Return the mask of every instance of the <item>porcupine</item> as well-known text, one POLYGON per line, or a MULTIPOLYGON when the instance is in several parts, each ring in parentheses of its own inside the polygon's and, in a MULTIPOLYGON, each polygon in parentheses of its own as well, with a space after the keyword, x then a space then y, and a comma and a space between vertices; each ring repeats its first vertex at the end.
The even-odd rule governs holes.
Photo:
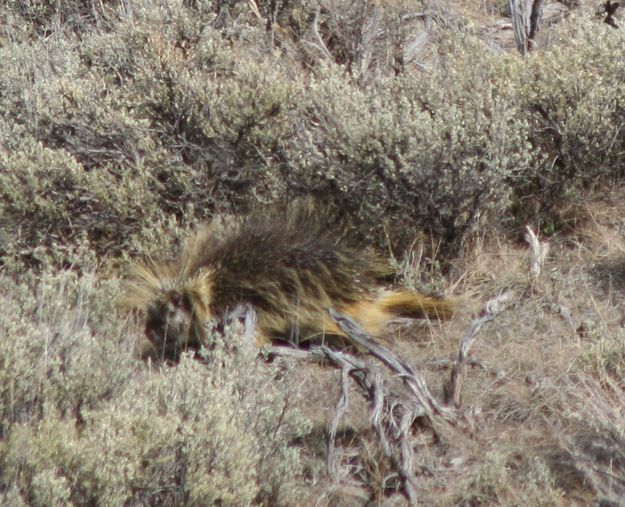
POLYGON ((322 338, 327 341, 333 337, 339 339, 345 335, 327 313, 329 306, 351 318, 371 335, 377 335, 389 321, 399 318, 426 318, 445 319, 452 316, 454 309, 452 301, 401 288, 387 289, 388 281, 393 274, 390 264, 377 254, 345 238, 328 227, 323 213, 310 204, 299 203, 284 210, 252 214, 232 224, 219 234, 209 226, 187 243, 177 261, 170 263, 137 265, 127 303, 142 310, 145 317, 145 333, 161 358, 176 360, 182 350, 199 348, 206 340, 206 323, 211 319, 218 319, 238 305, 249 304, 255 309, 257 317, 257 345, 263 345, 276 338, 286 339, 296 343, 322 338))

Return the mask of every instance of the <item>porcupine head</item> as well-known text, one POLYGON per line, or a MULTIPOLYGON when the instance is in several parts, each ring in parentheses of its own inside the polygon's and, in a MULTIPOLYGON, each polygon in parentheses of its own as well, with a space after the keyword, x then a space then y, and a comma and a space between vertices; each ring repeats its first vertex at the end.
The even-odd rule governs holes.
POLYGON ((124 303, 142 311, 145 316, 145 335, 161 356, 171 358, 177 358, 181 352, 190 347, 198 347, 205 341, 206 335, 204 323, 210 319, 211 271, 207 269, 190 278, 165 265, 153 265, 149 266, 135 266, 134 282, 124 303))

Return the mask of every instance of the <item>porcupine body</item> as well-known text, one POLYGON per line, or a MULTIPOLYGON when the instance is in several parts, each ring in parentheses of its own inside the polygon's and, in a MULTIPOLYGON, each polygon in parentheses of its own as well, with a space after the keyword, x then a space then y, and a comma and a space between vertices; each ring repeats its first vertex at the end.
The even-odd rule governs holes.
POLYGON ((327 227, 327 220, 312 205, 291 205, 287 210, 251 215, 219 232, 210 227, 188 242, 178 260, 174 263, 137 266, 132 301, 144 311, 146 335, 161 358, 176 360, 181 350, 200 347, 205 339, 207 320, 220 318, 241 304, 253 305, 257 315, 257 344, 262 345, 277 337, 299 343, 305 340, 339 337, 344 335, 326 313, 329 306, 352 318, 367 332, 376 335, 389 320, 400 317, 417 318, 449 318, 454 311, 450 301, 403 289, 389 290, 384 288, 393 272, 388 263, 374 253, 351 242, 327 227))

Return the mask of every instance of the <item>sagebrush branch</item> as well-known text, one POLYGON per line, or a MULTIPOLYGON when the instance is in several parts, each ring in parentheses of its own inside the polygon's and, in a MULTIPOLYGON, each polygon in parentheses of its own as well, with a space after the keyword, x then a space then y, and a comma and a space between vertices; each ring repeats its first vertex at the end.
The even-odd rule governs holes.
POLYGON ((423 378, 413 370, 411 366, 391 351, 381 346, 359 328, 352 320, 330 308, 329 314, 341 329, 353 342, 366 350, 399 376, 423 408, 427 417, 432 424, 438 419, 451 424, 457 423, 458 419, 456 412, 440 404, 431 394, 423 378))
POLYGON ((338 426, 349 404, 348 378, 354 380, 364 398, 369 402, 370 418, 371 425, 378 437, 382 450, 390 460, 402 481, 404 490, 411 503, 417 503, 417 473, 426 473, 427 469, 416 464, 411 437, 411 429, 416 418, 422 418, 435 433, 440 425, 458 425, 461 415, 456 409, 460 404, 460 393, 470 347, 483 325, 492 320, 505 306, 511 298, 511 294, 503 294, 487 302, 481 316, 473 322, 462 338, 449 383, 445 386, 446 402, 454 401, 454 407, 445 406, 437 401, 430 392, 423 378, 405 361, 378 343, 349 318, 330 308, 328 313, 339 327, 356 346, 378 360, 403 382, 406 391, 389 389, 390 382, 385 382, 381 373, 372 363, 348 353, 334 350, 326 346, 314 346, 308 351, 283 347, 272 347, 268 349, 270 354, 330 362, 341 370, 341 393, 328 428, 328 441, 327 466, 328 474, 336 481, 340 480, 338 460, 336 449, 336 437, 338 426))
MULTIPOLYGON (((340 479, 336 446, 336 436, 339 423, 349 404, 347 379, 352 378, 369 405, 371 427, 378 437, 382 450, 392 463, 397 474, 401 478, 405 493, 412 505, 417 502, 417 479, 415 470, 425 473, 427 469, 416 464, 411 437, 412 424, 417 418, 428 417, 428 409, 410 393, 400 392, 389 388, 390 383, 385 381, 381 372, 371 363, 346 352, 337 351, 325 346, 314 346, 307 351, 285 347, 271 347, 267 349, 268 354, 319 361, 328 361, 341 370, 341 393, 328 428, 328 448, 326 462, 328 473, 336 482, 340 479)), ((392 358, 393 354, 382 347, 377 345, 368 337, 359 335, 356 342, 366 348, 367 345, 376 349, 376 353, 388 360, 384 364, 393 364, 392 370, 400 375, 405 382, 410 373, 401 367, 399 358, 392 358)))
POLYGON ((529 225, 526 228, 525 240, 530 246, 532 254, 532 258, 530 268, 530 276, 532 281, 536 280, 540 275, 545 261, 549 252, 549 244, 546 242, 541 242, 529 225))
POLYGON ((494 319, 505 307, 511 298, 511 293, 504 293, 488 301, 480 317, 474 319, 469 327, 465 332, 460 342, 458 354, 454 362, 450 378, 444 388, 445 404, 448 405, 453 402, 454 407, 459 408, 461 405, 461 391, 462 385, 466 372, 467 360, 470 349, 475 339, 484 325, 494 319))

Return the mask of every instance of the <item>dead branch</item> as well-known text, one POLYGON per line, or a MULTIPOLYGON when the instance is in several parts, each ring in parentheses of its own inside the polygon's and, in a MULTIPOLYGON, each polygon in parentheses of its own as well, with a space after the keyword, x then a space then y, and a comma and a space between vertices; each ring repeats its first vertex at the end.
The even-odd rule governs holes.
POLYGON ((336 406, 334 415, 328 427, 328 452, 326 463, 329 475, 336 481, 340 479, 335 441, 338 425, 349 403, 347 379, 351 378, 356 384, 364 398, 370 403, 370 423, 378 438, 383 452, 390 460, 397 474, 402 480, 405 492, 412 504, 417 502, 417 480, 415 469, 424 474, 428 469, 416 464, 411 438, 411 428, 416 419, 427 416, 426 409, 412 396, 390 390, 381 373, 373 364, 345 352, 333 350, 326 346, 315 346, 307 351, 285 347, 269 347, 268 352, 272 355, 319 361, 328 361, 341 370, 341 394, 336 406))
POLYGON ((530 246, 532 254, 532 259, 530 267, 530 277, 533 282, 540 276, 547 256, 549 252, 549 243, 539 241, 537 236, 533 231, 529 225, 526 228, 525 240, 530 246))
POLYGON ((335 482, 339 482, 338 467, 335 456, 335 442, 338 425, 349 404, 349 376, 351 372, 351 368, 347 363, 341 366, 341 396, 336 407, 335 413, 329 426, 328 434, 329 434, 327 455, 326 460, 326 465, 330 476, 335 482))
POLYGON ((509 0, 512 22, 517 48, 522 55, 526 55, 533 47, 535 42, 535 38, 539 30, 542 13, 542 6, 543 0, 509 0))
POLYGON ((408 389, 423 408, 431 426, 434 427, 437 422, 442 422, 453 425, 458 422, 458 413, 440 404, 431 394, 423 378, 414 371, 412 367, 392 352, 378 344, 350 319, 329 308, 329 313, 332 318, 354 343, 365 349, 389 368, 400 377, 408 389))
POLYGON ((454 363, 449 384, 445 386, 447 404, 454 400, 454 408, 440 404, 431 394, 423 378, 409 364, 389 350, 377 343, 349 318, 329 309, 329 314, 352 342, 378 360, 402 381, 405 390, 392 389, 378 368, 371 362, 348 353, 334 350, 326 346, 314 346, 307 351, 285 347, 272 347, 268 349, 270 354, 301 359, 329 362, 341 370, 341 394, 336 406, 334 415, 328 426, 328 442, 327 467, 329 475, 336 481, 340 480, 336 443, 336 437, 338 426, 349 404, 348 379, 352 379, 369 405, 371 427, 376 433, 382 450, 389 459, 402 481, 404 490, 411 504, 417 503, 418 480, 417 474, 429 473, 427 469, 416 464, 411 434, 415 420, 421 419, 436 433, 444 427, 456 426, 461 420, 461 415, 456 409, 460 404, 460 393, 466 367, 471 361, 467 358, 470 347, 483 325, 493 319, 509 299, 509 294, 504 294, 488 302, 482 316, 474 321, 463 337, 458 355, 454 363))
POLYGON ((312 25, 313 32, 317 40, 318 44, 307 42, 311 45, 319 50, 325 57, 330 63, 334 64, 335 61, 323 40, 319 31, 318 24, 318 20, 320 12, 320 6, 316 10, 312 25))
POLYGON ((461 391, 462 385, 466 372, 467 358, 470 348, 483 326, 494 319, 504 308, 511 298, 511 293, 505 293, 488 301, 479 318, 473 320, 471 324, 464 334, 461 340, 457 357, 454 363, 449 381, 444 388, 445 404, 449 405, 452 401, 455 408, 461 407, 461 391))

